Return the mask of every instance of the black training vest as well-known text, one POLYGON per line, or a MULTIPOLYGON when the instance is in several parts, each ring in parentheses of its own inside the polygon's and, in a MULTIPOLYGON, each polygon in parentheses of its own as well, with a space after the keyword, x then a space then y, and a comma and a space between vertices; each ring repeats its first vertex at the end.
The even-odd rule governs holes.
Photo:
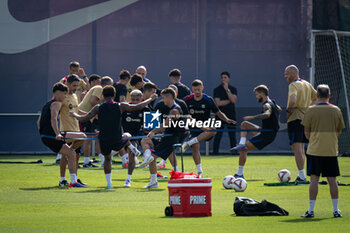
POLYGON ((50 108, 52 103, 56 102, 58 100, 54 99, 52 99, 46 103, 43 107, 41 113, 40 121, 39 126, 40 127, 39 132, 41 135, 45 135, 56 136, 56 135, 51 125, 51 110, 50 108))
POLYGON ((272 112, 269 118, 262 120, 262 129, 273 129, 274 131, 278 131, 279 129, 279 114, 280 114, 277 108, 275 101, 271 100, 267 100, 264 104, 266 104, 266 103, 270 105, 272 109, 272 112))
POLYGON ((116 143, 122 140, 122 135, 121 124, 122 120, 120 108, 118 103, 113 101, 107 101, 109 102, 105 102, 99 106, 98 116, 99 120, 99 129, 100 127, 99 139, 105 141, 112 143, 116 143))

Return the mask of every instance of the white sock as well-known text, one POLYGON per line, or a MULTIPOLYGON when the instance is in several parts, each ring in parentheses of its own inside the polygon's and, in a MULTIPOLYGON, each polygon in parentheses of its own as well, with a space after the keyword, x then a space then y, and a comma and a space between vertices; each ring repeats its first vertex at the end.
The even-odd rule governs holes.
POLYGON ((76 183, 77 181, 77 175, 73 173, 70 174, 71 183, 76 183))
POLYGON ((130 143, 130 145, 128 147, 135 155, 137 151, 137 149, 134 145, 130 143))
POLYGON ((202 173, 203 172, 201 166, 201 164, 196 164, 197 172, 198 173, 202 173))
POLYGON ((316 200, 309 200, 309 207, 308 212, 311 213, 309 212, 314 211, 315 205, 316 200))
POLYGON ((175 171, 179 172, 179 170, 178 166, 174 166, 173 169, 175 171))
POLYGON ((127 153, 122 156, 120 156, 121 159, 123 163, 126 163, 128 160, 128 153, 127 153))
POLYGON ((246 137, 241 137, 240 140, 239 144, 245 145, 246 141, 246 137))
POLYGON ((306 179, 304 169, 300 170, 298 170, 298 175, 301 179, 305 180, 306 179))
POLYGON ((240 166, 239 164, 238 168, 237 175, 242 176, 243 174, 243 172, 244 166, 240 166))
POLYGON ((105 174, 106 179, 107 183, 107 185, 112 185, 111 173, 107 173, 109 174, 105 174))
POLYGON ((156 183, 157 181, 157 174, 151 174, 151 183, 156 183))
POLYGON ((88 164, 90 162, 90 158, 88 157, 84 157, 84 164, 88 164))
POLYGON ((192 146, 193 144, 198 143, 198 141, 197 137, 192 138, 191 140, 187 141, 188 145, 192 146))
POLYGON ((130 174, 128 174, 126 180, 127 180, 131 181, 132 175, 130 174))
POLYGON ((100 152, 99 157, 101 161, 101 164, 104 164, 105 159, 103 153, 102 155, 100 152))
POLYGON ((338 200, 340 199, 332 199, 333 208, 333 212, 338 211, 338 200))
MULTIPOLYGON (((64 177, 60 177, 60 182, 61 182, 67 178, 64 177)), ((333 199, 332 198, 332 200, 333 200, 333 199)))
POLYGON ((145 159, 149 157, 150 155, 151 157, 151 153, 150 149, 146 149, 144 152, 144 157, 145 159))
POLYGON ((62 158, 62 154, 57 154, 56 160, 60 160, 62 158))

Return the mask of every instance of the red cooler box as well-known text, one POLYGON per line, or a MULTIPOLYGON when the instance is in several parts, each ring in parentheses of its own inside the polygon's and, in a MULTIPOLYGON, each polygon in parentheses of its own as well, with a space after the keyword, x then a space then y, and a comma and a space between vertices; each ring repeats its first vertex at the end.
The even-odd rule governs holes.
POLYGON ((169 196, 169 202, 170 206, 165 209, 166 216, 184 217, 205 216, 212 216, 211 209, 211 196, 212 182, 210 178, 205 178, 201 179, 173 179, 169 180, 168 184, 169 196))

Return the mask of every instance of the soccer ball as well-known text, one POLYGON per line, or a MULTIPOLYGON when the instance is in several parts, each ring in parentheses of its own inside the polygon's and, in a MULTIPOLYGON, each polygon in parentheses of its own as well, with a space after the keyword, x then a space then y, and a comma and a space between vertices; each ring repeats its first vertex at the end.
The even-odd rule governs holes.
POLYGON ((245 179, 241 178, 236 178, 238 179, 235 179, 233 183, 234 183, 234 188, 236 192, 243 192, 245 191, 247 187, 247 183, 245 179))
POLYGON ((291 174, 287 169, 283 169, 278 172, 278 177, 277 177, 280 182, 285 183, 290 181, 291 179, 291 174))
POLYGON ((222 182, 225 189, 232 189, 234 188, 234 184, 233 183, 235 179, 232 175, 229 175, 225 176, 222 182))

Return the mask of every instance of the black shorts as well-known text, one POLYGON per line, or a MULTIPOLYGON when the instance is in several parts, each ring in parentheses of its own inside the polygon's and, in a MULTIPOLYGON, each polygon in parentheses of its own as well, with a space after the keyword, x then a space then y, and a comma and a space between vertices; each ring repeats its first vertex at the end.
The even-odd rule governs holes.
POLYGON ((320 176, 322 173, 322 177, 335 177, 340 175, 338 161, 337 157, 329 157, 317 156, 307 155, 307 174, 308 176, 313 175, 320 176))
POLYGON ((169 157, 174 150, 173 145, 178 143, 182 143, 186 136, 183 134, 182 134, 178 136, 172 136, 162 137, 160 141, 155 146, 153 151, 151 152, 154 154, 159 157, 160 157, 165 160, 169 157))
POLYGON ((290 142, 290 146, 291 145, 295 143, 307 143, 308 141, 306 137, 305 138, 304 127, 301 123, 301 120, 298 120, 300 119, 289 122, 288 123, 288 134, 290 142))
POLYGON ((94 133, 99 130, 98 121, 97 119, 94 119, 92 123, 90 120, 86 122, 82 122, 81 125, 82 131, 88 133, 94 133))
POLYGON ((101 153, 105 156, 110 154, 112 150, 117 151, 121 150, 125 145, 126 147, 127 140, 122 140, 118 142, 114 142, 104 141, 100 139, 100 141, 99 139, 101 153))
MULTIPOLYGON (((197 131, 191 131, 190 136, 191 139, 198 136, 199 135, 204 132, 203 130, 199 129, 193 129, 197 131)), ((215 136, 213 136, 208 139, 205 141, 209 141, 215 136)))
POLYGON ((265 147, 273 142, 277 134, 277 132, 261 132, 261 133, 255 136, 248 141, 253 144, 257 149, 261 150, 265 147))
POLYGON ((59 140, 48 138, 41 137, 41 139, 45 146, 46 146, 52 150, 53 152, 58 153, 59 153, 59 152, 64 144, 66 144, 65 141, 59 140))

